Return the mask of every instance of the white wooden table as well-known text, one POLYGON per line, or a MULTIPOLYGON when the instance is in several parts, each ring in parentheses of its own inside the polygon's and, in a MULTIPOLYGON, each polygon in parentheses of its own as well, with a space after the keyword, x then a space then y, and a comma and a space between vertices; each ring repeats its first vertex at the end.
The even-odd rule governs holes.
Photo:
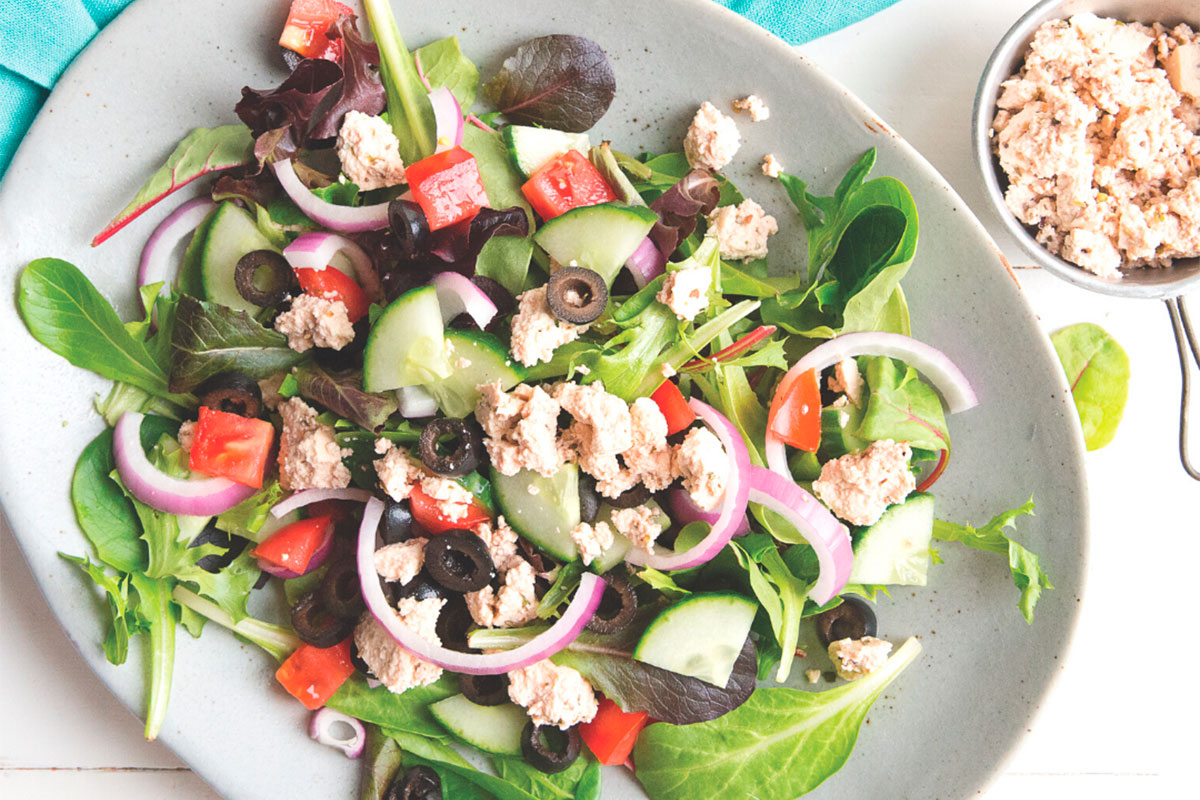
MULTIPOLYGON (((1125 419, 1116 440, 1106 449, 1087 456, 1092 502, 1092 547, 1081 619, 1060 679, 1019 748, 985 796, 990 800, 1087 797, 1091 800, 1182 797, 1185 757, 1194 760, 1197 718, 1195 604, 1192 588, 1200 561, 1200 485, 1186 478, 1177 461, 1178 366, 1166 313, 1160 302, 1116 300, 1076 290, 1038 270, 1019 270, 1018 276, 1047 333, 1085 319, 1103 325, 1124 345, 1132 360, 1133 378, 1125 419)), ((132 800, 169 797, 216 800, 216 795, 163 746, 141 739, 141 723, 129 714, 84 665, 51 615, 6 526, 0 522, 0 791, 0 798, 77 798, 132 800)), ((800 49, 861 97, 933 163, 981 217, 1015 266, 1028 261, 989 214, 969 152, 969 121, 975 85, 993 45, 1029 4, 1026 0, 905 0, 872 18, 800 49)), ((1200 436, 1194 436, 1193 451, 1200 456, 1200 436)))

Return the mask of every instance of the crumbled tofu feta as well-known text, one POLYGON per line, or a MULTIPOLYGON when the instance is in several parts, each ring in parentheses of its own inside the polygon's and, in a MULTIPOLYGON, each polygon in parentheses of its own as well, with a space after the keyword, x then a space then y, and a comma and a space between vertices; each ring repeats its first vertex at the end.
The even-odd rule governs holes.
POLYGON ((559 666, 548 660, 542 660, 524 668, 509 672, 509 696, 512 701, 526 709, 535 725, 553 725, 565 730, 577 724, 592 721, 598 710, 598 705, 592 685, 577 671, 571 667, 559 666))
POLYGON ((518 557, 511 559, 503 575, 503 583, 498 590, 489 585, 478 591, 467 593, 465 597, 468 609, 474 621, 482 627, 506 628, 523 625, 536 617, 538 604, 535 587, 536 573, 528 562, 518 557))
POLYGON ((828 381, 828 387, 831 392, 842 393, 853 403, 857 405, 860 401, 865 384, 857 365, 857 361, 852 358, 844 358, 835 365, 834 374, 828 381))
POLYGON ((724 494, 730 469, 730 461, 719 439, 708 428, 692 428, 674 451, 675 468, 682 478, 693 503, 703 510, 712 511, 718 507, 724 494))
POLYGON ((748 197, 741 204, 718 207, 709 217, 709 233, 718 237, 721 257, 730 260, 747 260, 767 257, 768 252, 768 237, 778 232, 778 224, 774 217, 766 214, 761 206, 748 197))
POLYGON ((503 475, 513 476, 522 468, 532 469, 545 477, 552 476, 563 462, 556 441, 560 404, 541 388, 522 384, 505 394, 500 381, 481 386, 481 396, 475 411, 475 417, 483 429, 486 438, 484 443, 494 468, 503 475))
POLYGON ((912 453, 908 444, 887 439, 873 442, 866 450, 828 461, 823 465, 819 479, 813 483, 813 492, 837 516, 855 525, 869 525, 876 522, 889 505, 902 502, 915 487, 915 480, 908 463, 912 453))
POLYGON ((550 361, 556 348, 574 340, 587 329, 588 325, 576 325, 559 320, 552 313, 546 298, 546 286, 529 290, 520 295, 518 309, 512 320, 511 350, 515 359, 526 366, 550 361))
POLYGON ((654 543, 663 530, 658 520, 658 512, 644 504, 633 508, 613 510, 611 518, 613 525, 619 533, 626 537, 636 547, 652 552, 654 543))
POLYGON ((181 423, 176 437, 179 445, 185 455, 189 455, 195 441, 197 421, 190 420, 181 423))
POLYGON ((778 178, 783 171, 784 167, 774 154, 767 154, 763 159, 761 167, 761 171, 765 176, 773 178, 778 178))
POLYGON ((613 543, 613 533, 611 528, 605 521, 597 521, 594 526, 586 522, 580 522, 570 533, 570 537, 576 545, 584 565, 588 565, 613 543))
POLYGON ((384 438, 378 438, 375 443, 375 452, 382 457, 373 461, 380 486, 389 497, 398 502, 408 498, 413 488, 425 475, 424 470, 411 458, 406 450, 396 447, 394 443, 384 438))
POLYGON ((621 455, 625 467, 614 480, 598 482, 598 489, 605 497, 614 497, 640 483, 653 492, 664 490, 678 477, 674 469, 671 446, 667 441, 667 422, 657 404, 649 398, 637 398, 630 408, 632 444, 621 455))
POLYGON ((279 373, 268 378, 257 381, 263 399, 263 403, 269 410, 273 411, 277 410, 279 404, 285 399, 280 393, 280 389, 287 373, 279 373))
POLYGON ((732 160, 740 146, 740 137, 736 124, 733 119, 721 113, 712 103, 705 101, 696 112, 687 132, 684 142, 684 151, 689 163, 693 167, 702 167, 712 170, 720 170, 732 160))
POLYGON ((818 683, 821 677, 821 671, 818 669, 809 669, 804 671, 805 678, 809 684, 814 684, 818 683))
MULTIPOLYGON (((400 646, 370 612, 364 614, 354 632, 354 641, 361 659, 366 663, 372 674, 392 692, 400 693, 412 688, 433 683, 442 675, 442 668, 419 659, 400 646)), ((422 638, 434 644, 441 644, 436 632, 436 622, 446 600, 439 598, 419 600, 410 597, 400 600, 396 614, 402 623, 422 638)))
POLYGON ((712 273, 709 268, 701 266, 668 272, 666 279, 656 296, 658 301, 668 306, 678 318, 690 322, 709 305, 709 293, 712 287, 712 273))
POLYGON ((600 481, 612 480, 619 475, 621 467, 617 457, 632 445, 632 422, 629 407, 622 399, 605 391, 600 381, 585 386, 571 383, 558 384, 553 395, 562 408, 572 416, 573 421, 560 440, 560 449, 568 459, 577 461, 580 468, 600 481))
POLYGON ((316 411, 299 398, 292 398, 279 405, 278 409, 284 421, 278 457, 281 488, 290 491, 312 488, 346 488, 350 481, 350 472, 341 460, 351 455, 352 450, 338 447, 333 428, 318 422, 316 411))
POLYGON ((503 515, 500 515, 494 526, 488 522, 481 522, 473 530, 484 542, 495 566, 498 571, 505 572, 516 558, 518 538, 516 533, 508 524, 503 515))
POLYGON ((421 489, 423 493, 438 502, 438 511, 445 518, 453 521, 461 519, 467 516, 474 501, 474 495, 457 481, 434 476, 427 476, 421 479, 421 489))
POLYGON ((374 552, 374 564, 376 571, 386 582, 398 582, 403 586, 408 584, 421 570, 424 564, 424 553, 427 539, 418 537, 406 541, 384 546, 374 552))
POLYGON ((348 316, 347 308, 341 300, 333 300, 310 294, 303 294, 293 299, 290 310, 280 313, 275 319, 274 328, 288 337, 288 346, 298 352, 304 352, 315 346, 340 350, 354 339, 354 330, 348 316))
POLYGON ((358 111, 352 110, 346 113, 337 139, 337 154, 342 166, 342 172, 364 192, 396 185, 404 182, 404 165, 399 152, 399 142, 390 124, 380 117, 368 115, 358 111))
POLYGON ((860 639, 843 639, 832 642, 828 648, 828 654, 836 669, 838 676, 849 681, 868 675, 884 665, 892 648, 892 643, 868 636, 860 639))
POLYGON ((770 109, 762 99, 756 95, 752 94, 744 98, 733 101, 732 105, 736 112, 748 112, 752 122, 766 121, 770 115, 770 109))

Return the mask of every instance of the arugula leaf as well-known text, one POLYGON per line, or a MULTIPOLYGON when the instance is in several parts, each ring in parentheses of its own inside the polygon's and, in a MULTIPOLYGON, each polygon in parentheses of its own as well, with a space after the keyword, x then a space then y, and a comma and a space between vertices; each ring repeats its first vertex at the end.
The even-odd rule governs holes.
POLYGON ((533 251, 532 239, 518 236, 492 236, 483 246, 476 260, 475 274, 495 280, 515 296, 523 291, 533 251))
POLYGON ((149 742, 157 737, 166 714, 172 680, 175 651, 175 628, 178 621, 178 607, 171 602, 173 580, 157 580, 135 572, 129 576, 139 598, 136 612, 140 625, 144 626, 150 638, 150 679, 148 683, 148 698, 146 716, 145 737, 149 742))
POLYGON ((519 46, 514 54, 504 61, 500 70, 485 86, 485 91, 493 106, 514 122, 572 132, 582 132, 592 128, 608 109, 615 95, 616 83, 612 67, 603 50, 592 40, 582 36, 554 34, 531 39, 519 46))
POLYGON ((301 645, 301 641, 295 635, 290 627, 265 622, 249 616, 245 616, 236 621, 217 605, 201 597, 183 586, 175 585, 171 598, 183 609, 202 619, 211 621, 231 631, 243 639, 262 648, 280 663, 301 645))
POLYGON ((252 157, 252 138, 248 129, 241 124, 222 126, 210 129, 198 128, 191 131, 176 147, 165 162, 143 185, 127 206, 119 212, 90 243, 94 247, 102 243, 166 196, 203 175, 248 163, 252 157))
POLYGON ((213 523, 219 530, 248 539, 253 542, 258 543, 262 541, 261 530, 268 518, 270 508, 277 504, 286 494, 277 480, 269 480, 262 489, 233 508, 226 511, 216 517, 213 523))
POLYGON ((648 205, 621 168, 618 159, 607 140, 596 146, 590 147, 589 160, 597 168, 614 191, 620 201, 628 205, 643 206, 648 205))
POLYGON ((389 0, 364 0, 364 8, 372 34, 380 52, 380 76, 386 90, 389 119, 400 144, 400 154, 405 164, 411 164, 434 152, 436 135, 432 108, 411 54, 406 47, 397 27, 389 0))
POLYGON ((464 127, 463 148, 473 155, 490 205, 497 209, 519 207, 526 211, 530 230, 535 226, 532 211, 520 188, 525 180, 516 170, 498 133, 489 132, 469 124, 464 127))
POLYGON ((636 576, 652 588, 672 598, 679 598, 691 594, 691 591, 678 585, 670 575, 649 567, 645 567, 637 572, 636 576))
POLYGON ((464 111, 468 110, 475 100, 479 79, 478 69, 462 52, 458 38, 454 36, 449 36, 416 49, 414 56, 430 85, 435 88, 445 87, 450 90, 464 111))
POLYGON ((559 607, 569 596, 579 584, 584 568, 582 561, 576 560, 562 566, 554 582, 544 595, 539 603, 536 616, 541 619, 546 619, 559 616, 559 607))
POLYGON ((1053 334, 1051 339, 1067 377, 1083 430, 1086 446, 1089 451, 1100 449, 1112 441, 1122 418, 1128 394, 1130 367, 1128 355, 1117 341, 1100 326, 1090 323, 1079 323, 1062 329, 1053 334))
POLYGON ((743 706, 713 721, 684 727, 660 724, 651 725, 641 733, 633 754, 639 780, 654 800, 693 800, 697 786, 703 786, 707 800, 744 800, 748 786, 755 786, 757 800, 791 800, 810 791, 841 768, 850 755, 865 716, 878 696, 921 652, 921 644, 910 638, 896 651, 882 668, 853 682, 821 692, 808 692, 785 688, 759 689, 743 706))
POLYGON ((339 416, 372 431, 380 429, 398 406, 394 393, 382 394, 363 392, 361 372, 353 372, 336 376, 330 374, 315 364, 308 364, 293 372, 299 394, 303 397, 329 409, 339 416))
POLYGON ((262 379, 287 370, 305 359, 305 355, 290 349, 285 336, 262 326, 246 313, 213 303, 203 302, 186 295, 179 298, 176 322, 171 341, 170 385, 177 391, 190 391, 218 373, 235 369, 257 379, 262 379))
POLYGON ((122 323, 113 308, 78 268, 60 259, 44 258, 30 262, 20 274, 17 304, 24 322, 35 339, 76 366, 91 370, 105 378, 134 385, 153 395, 175 402, 186 402, 186 398, 172 394, 167 385, 167 376, 144 343, 134 338, 122 323))
POLYGON ((426 686, 413 688, 401 694, 392 693, 384 686, 368 687, 364 679, 356 675, 345 682, 327 702, 328 707, 370 723, 376 724, 393 731, 403 731, 421 737, 443 739, 449 736, 444 727, 434 719, 428 710, 430 704, 460 692, 452 675, 446 674, 436 682, 426 686))
POLYGON ((1022 515, 1034 515, 1035 505, 1032 496, 1027 502, 1016 508, 999 513, 978 529, 963 525, 938 520, 934 521, 933 538, 945 541, 956 541, 973 548, 1001 555, 1007 556, 1014 583, 1021 592, 1018 606, 1028 624, 1033 622, 1034 609, 1043 589, 1054 589, 1048 575, 1040 564, 1038 556, 1013 540, 1005 533, 1006 529, 1015 529, 1015 520, 1022 515))
POLYGON ((935 392, 919 378, 917 371, 911 367, 884 356, 862 357, 863 373, 869 389, 869 396, 865 413, 854 435, 867 440, 891 439, 909 443, 912 447, 932 451, 949 450, 950 441, 941 400, 935 392))
POLYGON ((109 625, 104 644, 104 650, 108 661, 116 666, 125 662, 128 652, 128 645, 131 635, 140 632, 141 628, 140 622, 132 612, 129 594, 129 577, 109 576, 102 565, 92 563, 89 558, 73 556, 59 552, 60 557, 76 566, 105 592, 109 613, 109 625))
POLYGON ((730 544, 741 565, 749 571, 751 588, 771 620, 773 632, 780 646, 781 654, 776 680, 781 683, 787 680, 794 659, 805 602, 812 584, 797 579, 782 558, 772 537, 764 534, 750 534, 730 544))
POLYGON ((144 570, 147 564, 146 546, 140 538, 140 525, 132 505, 121 488, 110 476, 115 469, 112 429, 106 428, 85 447, 79 458, 72 477, 71 498, 77 521, 102 562, 123 572, 136 572, 144 570))

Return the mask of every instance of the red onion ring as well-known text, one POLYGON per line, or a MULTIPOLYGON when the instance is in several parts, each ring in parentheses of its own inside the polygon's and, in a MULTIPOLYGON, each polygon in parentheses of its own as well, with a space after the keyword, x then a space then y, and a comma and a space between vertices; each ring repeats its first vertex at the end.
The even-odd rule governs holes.
POLYGON ((309 736, 318 743, 336 748, 341 751, 350 759, 357 759, 363 754, 366 741, 366 732, 363 723, 357 719, 324 706, 311 715, 309 726, 309 736), (337 724, 343 724, 349 727, 352 735, 348 738, 339 736, 334 733, 337 724))
POLYGON ((209 197, 197 197, 183 203, 168 215, 155 229, 148 239, 141 254, 137 276, 139 288, 158 282, 169 283, 168 275, 171 254, 179 242, 201 224, 216 205, 209 197))
POLYGON ((157 510, 179 515, 198 516, 212 516, 225 512, 256 493, 257 489, 218 477, 195 479, 174 478, 157 469, 147 458, 140 442, 140 430, 144 415, 137 412, 125 412, 114 427, 114 456, 118 472, 125 487, 139 501, 157 510))
POLYGON ((334 261, 334 256, 341 252, 350 263, 353 271, 347 274, 362 286, 372 300, 379 300, 382 296, 382 289, 379 277, 373 266, 369 255, 356 243, 341 235, 326 232, 304 233, 286 247, 282 253, 293 269, 305 269, 322 270, 329 266, 338 268, 334 261))
POLYGON ((444 326, 460 314, 467 313, 482 331, 491 322, 498 310, 494 302, 477 286, 465 276, 455 272, 442 272, 435 276, 430 283, 435 288, 444 326))
POLYGON ((328 500, 344 500, 364 503, 373 496, 372 492, 363 489, 349 488, 334 489, 330 488, 317 488, 299 491, 278 503, 271 508, 269 513, 276 518, 280 518, 297 509, 316 503, 328 500))
POLYGON ((326 202, 312 193, 297 176, 290 160, 280 160, 273 163, 273 169, 283 189, 300 210, 317 223, 332 230, 344 232, 360 232, 382 229, 388 226, 387 203, 358 207, 342 206, 326 202))
POLYGON ((454 651, 427 641, 404 625, 385 597, 374 566, 376 532, 384 507, 380 499, 372 498, 366 505, 359 531, 357 561, 364 600, 371 613, 399 645, 418 658, 458 673, 479 674, 499 674, 524 667, 549 657, 563 649, 579 635, 598 607, 606 585, 600 577, 590 572, 584 573, 575 595, 561 616, 549 629, 523 645, 513 650, 489 654, 476 654, 454 651))
POLYGON ((436 145, 435 152, 440 152, 462 144, 464 131, 464 121, 460 106, 453 94, 444 86, 430 92, 428 97, 434 111, 436 145))
MULTIPOLYGON (((719 512, 708 512, 701 509, 692 502, 688 493, 681 488, 675 488, 668 491, 667 500, 671 513, 671 519, 682 525, 694 522, 702 522, 712 525, 716 523, 720 516, 719 512)), ((742 536, 750 532, 749 515, 743 515, 742 519, 734 533, 734 537, 742 536)))
POLYGON ((403 417, 410 419, 419 419, 434 416, 437 412, 438 408, 436 399, 420 386, 414 386, 398 388, 396 394, 399 405, 398 409, 403 417))
POLYGON ((728 480, 719 511, 719 515, 707 537, 683 553, 648 553, 638 547, 629 551, 626 561, 637 566, 648 566, 661 571, 685 569, 703 564, 715 557, 734 535, 745 516, 749 494, 748 478, 751 464, 746 446, 740 434, 730 421, 710 406, 692 397, 688 402, 697 415, 717 436, 731 460, 728 480))
POLYGON ((643 288, 652 280, 665 272, 666 258, 648 236, 638 246, 630 257, 626 260, 626 265, 639 289, 643 288))

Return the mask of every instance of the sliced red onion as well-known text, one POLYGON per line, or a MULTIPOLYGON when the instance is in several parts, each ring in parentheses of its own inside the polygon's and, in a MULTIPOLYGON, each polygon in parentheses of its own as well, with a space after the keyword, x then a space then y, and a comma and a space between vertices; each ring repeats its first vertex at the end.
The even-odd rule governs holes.
POLYGON ((363 723, 357 719, 327 707, 323 707, 314 712, 310 719, 309 734, 312 739, 320 744, 333 747, 341 751, 350 759, 357 759, 363 754, 366 741, 366 732, 363 723), (349 735, 339 735, 338 726, 345 726, 349 735))
POLYGON ((440 152, 462 144, 464 129, 464 121, 460 106, 453 94, 444 86, 430 92, 428 96, 434 112, 436 144, 435 152, 440 152))
POLYGON ((363 489, 349 488, 334 489, 330 488, 317 488, 300 491, 281 501, 270 509, 270 513, 274 518, 279 518, 297 509, 316 503, 328 500, 341 500, 359 502, 365 502, 373 496, 372 492, 363 489))
POLYGON ((256 558, 257 564, 263 571, 282 579, 289 579, 296 578, 314 571, 323 565, 328 558, 333 548, 335 525, 331 522, 327 527, 320 544, 312 554, 308 562, 301 571, 292 570, 261 558, 256 558))
POLYGON ((584 573, 575 595, 559 619, 547 630, 525 644, 512 650, 488 654, 465 653, 448 649, 428 641, 405 626, 385 597, 374 565, 376 531, 385 505, 378 499, 373 497, 366 505, 359 531, 357 561, 364 600, 371 613, 399 645, 418 658, 455 672, 473 674, 501 674, 530 665, 553 655, 577 638, 598 607, 606 585, 600 577, 590 572, 584 573))
POLYGON ((419 419, 433 416, 437 413, 438 407, 436 399, 420 386, 415 385, 397 389, 396 394, 401 415, 408 419, 419 419))
POLYGON ((638 288, 642 288, 665 271, 666 258, 650 238, 646 237, 639 245, 632 255, 627 259, 626 264, 630 271, 638 288))
MULTIPOLYGON (((770 416, 774 415, 793 382, 802 374, 810 370, 822 371, 844 359, 865 355, 884 356, 900 359, 926 377, 940 393, 951 413, 964 411, 978 405, 978 399, 969 381, 959 368, 942 351, 904 335, 880 332, 861 332, 842 335, 826 341, 805 355, 788 370, 776 391, 772 401, 770 416)), ((787 464, 785 443, 768 428, 765 439, 765 455, 770 469, 787 478, 791 477, 787 464)))
POLYGON ((682 553, 648 553, 638 547, 629 551, 626 561, 637 566, 648 566, 661 571, 685 569, 703 564, 715 557, 734 535, 745 517, 749 495, 748 477, 751 464, 746 446, 740 434, 730 421, 710 406, 692 397, 688 402, 699 418, 715 433, 731 460, 727 483, 716 520, 707 536, 693 547, 682 553))
POLYGON ((305 269, 322 270, 329 266, 338 268, 361 285, 372 300, 378 300, 382 295, 381 283, 368 254, 358 245, 344 236, 326 232, 304 233, 281 251, 293 269, 305 269), (353 271, 340 269, 335 258, 340 252, 350 264, 353 271))
MULTIPOLYGON (((684 489, 676 487, 668 492, 667 498, 672 520, 682 525, 694 522, 702 522, 712 525, 716 523, 720 516, 718 511, 709 512, 701 509, 693 503, 688 493, 684 489)), ((748 515, 743 515, 742 519, 732 536, 737 537, 749 533, 750 527, 748 515)))
POLYGON ((207 517, 225 512, 256 493, 257 489, 219 477, 192 479, 174 478, 157 469, 147 458, 140 442, 140 430, 144 415, 136 412, 125 412, 116 424, 114 431, 114 456, 121 481, 133 496, 150 507, 172 514, 207 517))
POLYGON ((142 251, 137 276, 139 288, 158 282, 169 283, 170 256, 179 242, 201 224, 216 204, 209 197, 197 197, 183 203, 166 217, 156 228, 148 239, 142 251))
POLYGON ((455 272, 441 272, 431 280, 431 285, 435 288, 444 326, 460 314, 467 313, 481 330, 486 328, 498 311, 497 306, 481 289, 465 276, 455 272))
POLYGON ((853 566, 853 549, 848 529, 814 497, 793 481, 765 468, 751 465, 749 481, 749 500, 782 516, 795 527, 815 550, 820 568, 819 578, 809 594, 816 603, 823 605, 833 599, 848 582, 853 566))
POLYGON ((319 224, 332 230, 344 232, 361 232, 386 228, 388 224, 387 203, 382 203, 360 207, 342 206, 326 202, 312 193, 299 179, 290 160, 280 160, 273 163, 273 168, 283 189, 302 212, 319 224))

